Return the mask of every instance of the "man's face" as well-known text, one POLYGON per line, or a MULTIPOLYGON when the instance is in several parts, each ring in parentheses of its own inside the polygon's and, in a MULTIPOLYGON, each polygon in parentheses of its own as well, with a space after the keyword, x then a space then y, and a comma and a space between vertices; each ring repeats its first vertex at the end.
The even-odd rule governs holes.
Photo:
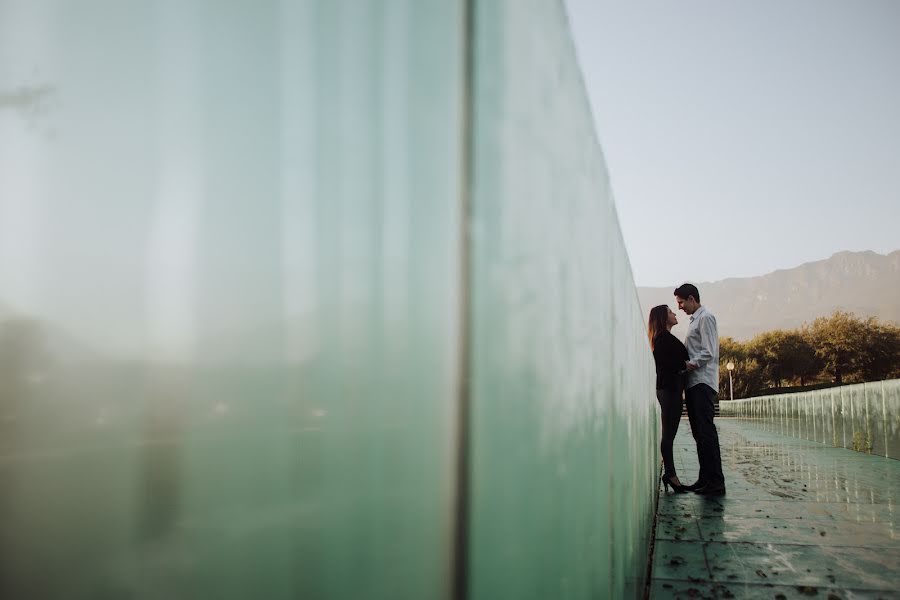
POLYGON ((679 309, 683 310, 687 315, 692 315, 696 311, 700 304, 695 300, 693 296, 688 296, 688 298, 684 298, 676 296, 677 303, 679 309))

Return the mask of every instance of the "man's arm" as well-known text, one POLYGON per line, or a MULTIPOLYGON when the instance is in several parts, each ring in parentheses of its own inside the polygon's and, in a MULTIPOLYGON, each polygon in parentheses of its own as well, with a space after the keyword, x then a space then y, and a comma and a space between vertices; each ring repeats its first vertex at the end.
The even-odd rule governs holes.
POLYGON ((699 319, 698 327, 701 339, 701 347, 698 355, 690 358, 686 366, 689 371, 694 370, 703 366, 716 356, 712 345, 718 341, 717 327, 714 316, 704 315, 699 319))

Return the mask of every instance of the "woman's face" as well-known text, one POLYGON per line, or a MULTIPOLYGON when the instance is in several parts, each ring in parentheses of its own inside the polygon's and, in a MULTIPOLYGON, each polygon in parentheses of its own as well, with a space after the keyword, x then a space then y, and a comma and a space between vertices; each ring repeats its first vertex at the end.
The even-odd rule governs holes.
POLYGON ((678 322, 676 314, 669 308, 668 310, 667 323, 670 327, 678 324, 678 322))

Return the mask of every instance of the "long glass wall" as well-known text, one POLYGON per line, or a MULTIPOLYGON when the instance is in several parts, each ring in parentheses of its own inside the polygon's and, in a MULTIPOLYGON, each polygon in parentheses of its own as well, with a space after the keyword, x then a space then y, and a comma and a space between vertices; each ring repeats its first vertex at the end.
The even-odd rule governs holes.
POLYGON ((561 3, 421 0, 259 0, 255 2, 110 0, 0 1, 0 598, 444 598, 637 597, 645 568, 657 469, 657 419, 643 321, 561 3))
POLYGON ((887 380, 835 387, 798 393, 774 395, 720 403, 720 415, 739 418, 780 434, 801 438, 872 454, 900 459, 900 380, 887 380))
POLYGON ((563 13, 557 3, 540 0, 504 0, 475 3, 475 38, 472 251, 473 257, 472 354, 471 587, 474 598, 636 598, 644 572, 653 507, 658 450, 652 365, 639 306, 586 96, 563 13))

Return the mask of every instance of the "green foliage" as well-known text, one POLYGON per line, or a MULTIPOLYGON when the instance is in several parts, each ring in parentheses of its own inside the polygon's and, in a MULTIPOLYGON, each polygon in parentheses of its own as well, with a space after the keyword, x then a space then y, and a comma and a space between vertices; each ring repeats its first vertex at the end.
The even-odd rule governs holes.
MULTIPOLYGON (((725 366, 730 359, 736 366, 732 372, 734 398, 740 398, 747 397, 762 388, 764 383, 763 370, 758 362, 754 359, 740 358, 740 354, 736 352, 728 359, 721 359, 719 374, 719 382, 720 398, 729 398, 729 375, 725 366)), ((720 343, 720 357, 722 352, 720 343)))
POLYGON ((861 319, 848 312, 836 311, 833 315, 816 319, 811 323, 796 330, 775 330, 761 334, 744 344, 729 337, 720 339, 720 390, 724 391, 723 397, 728 397, 728 373, 725 366, 729 360, 734 361, 734 394, 736 398, 746 397, 770 387, 780 387, 785 384, 802 386, 818 381, 832 381, 836 383, 878 380, 900 376, 900 326, 879 322, 876 318, 861 319))
POLYGON ((863 381, 890 378, 900 376, 900 328, 879 323, 869 318, 866 322, 865 333, 865 342, 862 347, 857 362, 857 369, 860 377, 863 381))
POLYGON ((747 353, 749 357, 756 360, 762 366, 764 379, 773 387, 780 387, 784 381, 800 380, 801 385, 821 371, 823 367, 822 361, 817 355, 809 337, 801 330, 788 331, 775 330, 758 335, 747 344, 747 353))
POLYGON ((842 383, 847 376, 854 372, 859 355, 866 341, 865 328, 865 323, 850 313, 837 310, 830 318, 822 317, 814 320, 808 329, 810 337, 814 342, 816 354, 823 360, 824 368, 832 374, 835 383, 842 383))

